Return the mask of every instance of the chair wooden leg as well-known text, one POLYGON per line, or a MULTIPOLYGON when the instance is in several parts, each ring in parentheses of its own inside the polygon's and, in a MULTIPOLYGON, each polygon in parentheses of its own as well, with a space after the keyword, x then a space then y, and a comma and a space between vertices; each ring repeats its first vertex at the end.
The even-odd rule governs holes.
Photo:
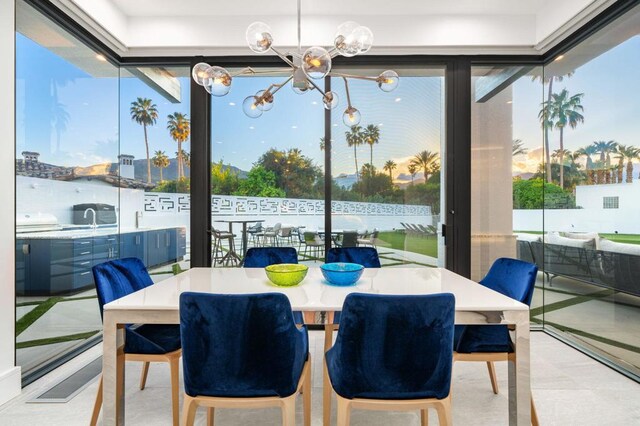
POLYGON ((323 363, 323 426, 330 426, 331 412, 331 396, 332 390, 329 377, 326 362, 326 358, 323 363))
POLYGON ((207 426, 214 426, 215 412, 215 408, 213 407, 208 407, 207 410, 207 426))
POLYGON ((428 421, 429 423, 428 416, 428 409, 422 409, 421 411, 420 409, 421 419, 421 426, 428 426, 428 421))
POLYGON ((295 395, 291 397, 282 400, 282 426, 295 426, 295 395))
POLYGON ((140 390, 144 390, 146 383, 148 373, 150 362, 143 362, 143 366, 141 374, 140 383, 140 390))
POLYGON ((491 361, 487 361, 487 366, 494 395, 499 393, 497 378, 495 370, 495 366, 493 362, 491 361))
POLYGON ((186 394, 185 393, 183 402, 182 421, 182 426, 193 426, 194 422, 197 406, 195 398, 194 398, 186 394))
POLYGON ((315 324, 315 312, 313 311, 303 311, 304 320, 305 324, 315 324))
POLYGON ((90 426, 96 426, 102 404, 103 386, 103 379, 102 374, 100 376, 97 393, 90 422, 90 426))
POLYGON ((332 346, 333 340, 333 329, 334 327, 332 323, 329 323, 325 324, 325 335, 324 350, 325 354, 332 346))
POLYGON ((351 402, 347 399, 343 398, 338 395, 337 398, 337 426, 349 426, 350 420, 351 402))
MULTIPOLYGON (((304 426, 311 426, 311 393, 312 389, 311 384, 311 369, 309 366, 305 374, 303 385, 303 422, 304 426)), ((308 364, 311 365, 311 358, 309 354, 308 364)))
POLYGON ((436 405, 436 409, 438 414, 439 426, 452 426, 453 424, 452 420, 451 405, 451 401, 450 396, 440 401, 436 405))
POLYGON ((531 398, 531 414, 532 426, 539 426, 539 422, 533 398, 531 398))
POLYGON ((172 406, 173 426, 179 426, 179 357, 175 356, 169 360, 171 380, 172 406))

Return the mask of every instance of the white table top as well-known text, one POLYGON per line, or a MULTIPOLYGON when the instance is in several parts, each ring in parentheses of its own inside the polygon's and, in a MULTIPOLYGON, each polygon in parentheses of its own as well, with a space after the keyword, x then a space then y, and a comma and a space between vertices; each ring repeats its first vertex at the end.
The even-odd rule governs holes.
POLYGON ((428 294, 448 292, 456 296, 456 311, 527 311, 528 306, 487 288, 445 269, 439 268, 394 268, 366 269, 355 286, 345 287, 337 287, 326 284, 319 267, 310 267, 306 278, 296 287, 277 287, 271 284, 262 268, 194 268, 105 305, 104 310, 178 310, 180 293, 187 291, 210 293, 241 294, 272 292, 279 292, 287 295, 294 310, 305 311, 341 311, 344 300, 349 293, 355 292, 375 294, 408 295, 428 294))

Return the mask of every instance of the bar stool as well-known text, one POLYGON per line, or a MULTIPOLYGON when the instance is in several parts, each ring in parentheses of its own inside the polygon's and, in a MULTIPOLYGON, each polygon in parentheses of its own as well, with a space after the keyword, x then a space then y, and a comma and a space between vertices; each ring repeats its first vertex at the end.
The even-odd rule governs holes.
POLYGON ((231 263, 235 264, 240 262, 240 258, 235 251, 235 246, 234 242, 235 234, 229 232, 216 230, 216 228, 212 229, 213 245, 211 262, 214 267, 218 263, 221 265, 225 266, 231 263), (223 241, 227 240, 228 248, 226 254, 223 248, 223 241))

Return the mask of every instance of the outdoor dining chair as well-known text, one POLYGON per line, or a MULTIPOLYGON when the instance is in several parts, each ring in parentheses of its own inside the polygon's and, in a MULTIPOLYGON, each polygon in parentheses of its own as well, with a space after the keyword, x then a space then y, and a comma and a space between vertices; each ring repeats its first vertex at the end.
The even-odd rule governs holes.
MULTIPOLYGON (((344 302, 341 329, 335 345, 325 355, 325 385, 329 390, 323 397, 330 397, 330 389, 335 391, 337 395, 337 426, 349 426, 350 411, 355 408, 381 410, 420 410, 422 426, 428 423, 428 409, 434 407, 437 411, 440 425, 452 425, 450 389, 451 385, 455 303, 454 295, 446 293, 430 295, 394 296, 351 293, 344 302)), ((324 424, 328 424, 330 412, 325 405, 324 424)))
MULTIPOLYGON (((143 365, 140 382, 140 389, 144 390, 150 362, 167 362, 170 367, 172 402, 173 426, 179 426, 179 359, 181 355, 180 328, 178 324, 149 324, 135 325, 125 325, 125 340, 124 353, 125 361, 143 361, 143 365)), ((145 266, 139 258, 124 258, 103 263, 93 267, 93 272, 101 315, 105 304, 154 284, 145 266)), ((90 424, 96 425, 102 403, 102 377, 101 375, 90 424)))
MULTIPOLYGON (((455 327, 454 346, 454 361, 475 361, 486 362, 494 394, 499 392, 494 363, 496 361, 504 361, 515 362, 516 356, 512 345, 508 327, 504 325, 466 325, 455 327)), ((486 276, 481 280, 479 284, 526 304, 530 306, 538 271, 537 265, 515 259, 500 258, 494 262, 486 276)), ((536 426, 538 421, 534 403, 531 398, 532 424, 536 426)))
POLYGON ((284 294, 274 293, 236 295, 224 295, 187 292, 180 295, 180 322, 183 350, 183 372, 185 393, 183 403, 182 426, 193 425, 197 406, 207 406, 207 424, 212 425, 216 408, 257 408, 275 406, 281 408, 284 426, 293 426, 295 422, 295 399, 303 389, 304 425, 310 426, 311 383, 310 360, 308 349, 308 337, 306 328, 298 329, 294 323, 288 298, 284 294))

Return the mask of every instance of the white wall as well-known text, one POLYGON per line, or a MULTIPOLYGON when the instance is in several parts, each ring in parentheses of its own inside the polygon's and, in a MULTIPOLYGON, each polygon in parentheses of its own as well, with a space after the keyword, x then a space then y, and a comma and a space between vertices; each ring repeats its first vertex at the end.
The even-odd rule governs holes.
MULTIPOLYGON (((544 211, 544 231, 575 232, 588 232, 632 234, 640 234, 640 223, 638 219, 638 208, 634 209, 602 209, 598 211, 590 209, 561 209, 544 211)), ((542 231, 543 210, 513 210, 513 229, 520 231, 542 231)))
MULTIPOLYGON (((619 209, 637 210, 638 202, 640 198, 640 181, 635 180, 631 183, 608 184, 598 185, 581 185, 576 187, 576 206, 586 209, 605 210, 603 213, 609 213, 612 209, 603 209, 603 197, 610 197, 619 196, 619 209)), ((625 169, 623 178, 626 178, 626 169, 625 169)))
POLYGON ((3 142, 0 146, 0 182, 2 182, 2 194, 5 201, 0 211, 0 405, 20 393, 21 389, 20 368, 15 366, 15 239, 14 228, 15 214, 13 201, 14 197, 15 161, 14 149, 15 127, 14 85, 15 79, 14 71, 15 65, 15 42, 14 1, 1 1, 0 7, 0 72, 0 127, 3 131, 3 142))

